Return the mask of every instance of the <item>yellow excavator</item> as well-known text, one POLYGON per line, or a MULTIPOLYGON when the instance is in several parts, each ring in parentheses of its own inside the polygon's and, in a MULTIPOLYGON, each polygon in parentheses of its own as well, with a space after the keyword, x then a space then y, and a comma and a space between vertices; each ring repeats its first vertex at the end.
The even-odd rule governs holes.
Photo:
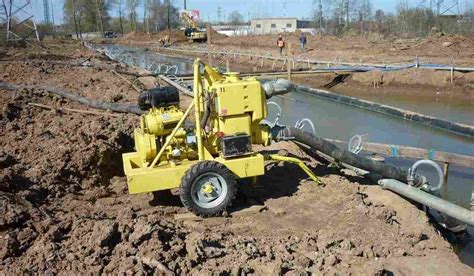
POLYGON ((189 38, 187 39, 192 42, 203 42, 207 40, 207 35, 205 31, 202 31, 198 29, 197 23, 192 17, 189 13, 184 11, 185 12, 181 12, 180 17, 183 23, 185 28, 184 31, 185 36, 189 38))

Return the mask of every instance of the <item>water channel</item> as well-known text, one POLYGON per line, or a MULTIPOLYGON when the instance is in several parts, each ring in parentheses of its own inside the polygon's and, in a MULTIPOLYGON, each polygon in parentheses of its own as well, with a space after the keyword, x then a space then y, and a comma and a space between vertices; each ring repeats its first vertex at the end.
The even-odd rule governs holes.
MULTIPOLYGON (((474 156, 474 139, 461 136, 426 126, 349 106, 333 102, 298 91, 294 91, 286 95, 269 100, 279 104, 283 111, 282 123, 293 125, 299 119, 308 118, 314 122, 317 135, 327 138, 348 141, 353 135, 360 134, 364 135, 366 141, 388 144, 403 145, 467 155, 474 156)), ((442 100, 428 97, 427 99, 414 101, 412 97, 394 94, 372 95, 362 93, 361 98, 380 103, 418 112, 456 122, 474 125, 474 102, 462 101, 454 99, 442 100)), ((159 73, 165 73, 166 70, 181 74, 192 72, 192 60, 188 58, 177 58, 160 55, 143 49, 125 46, 111 45, 100 47, 106 50, 109 55, 130 65, 137 66, 159 73)), ((449 184, 443 193, 442 197, 470 209, 471 195, 474 189, 474 170, 451 165, 449 171, 449 184)), ((457 250, 461 260, 474 268, 474 242, 471 242, 458 246, 457 250)), ((389 158, 385 161, 397 165, 410 166, 415 161, 389 158)), ((420 172, 424 174, 429 178, 435 178, 434 171, 421 168, 420 172)), ((360 95, 349 92, 345 89, 342 94, 358 97, 360 95)), ((470 235, 474 238, 474 228, 469 228, 470 235)), ((276 109, 272 109, 271 114, 276 114, 276 109)))

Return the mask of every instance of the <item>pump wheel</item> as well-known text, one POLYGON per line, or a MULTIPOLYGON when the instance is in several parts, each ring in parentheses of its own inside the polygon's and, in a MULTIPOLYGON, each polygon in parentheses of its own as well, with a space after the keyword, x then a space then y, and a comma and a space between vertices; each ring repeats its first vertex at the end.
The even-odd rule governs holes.
POLYGON ((197 215, 204 217, 216 216, 220 214, 230 205, 236 194, 237 190, 237 182, 232 172, 221 163, 213 161, 203 161, 194 165, 189 169, 181 180, 180 193, 180 197, 183 204, 186 207, 192 212, 197 215))

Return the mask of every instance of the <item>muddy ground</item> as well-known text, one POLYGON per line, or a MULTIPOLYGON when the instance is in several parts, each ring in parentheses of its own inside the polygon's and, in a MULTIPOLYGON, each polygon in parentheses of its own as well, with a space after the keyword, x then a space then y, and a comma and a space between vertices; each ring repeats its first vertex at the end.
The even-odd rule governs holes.
MULTIPOLYGON (((322 61, 333 61, 363 63, 392 64, 401 64, 414 63, 417 55, 420 63, 430 63, 472 67, 474 63, 474 39, 470 37, 451 35, 434 34, 426 38, 414 39, 405 39, 385 38, 374 35, 369 37, 349 36, 340 38, 332 36, 316 36, 308 35, 308 48, 303 52, 299 49, 298 34, 294 33, 283 34, 284 39, 292 44, 292 56, 304 59, 310 59, 322 61)), ((474 73, 454 72, 452 76, 450 71, 437 71, 429 69, 411 69, 400 71, 388 72, 376 71, 364 73, 354 73, 348 74, 341 79, 340 74, 328 73, 294 78, 295 82, 317 88, 330 89, 336 93, 340 85, 347 85, 353 89, 373 93, 389 93, 412 94, 415 89, 418 95, 441 97, 457 97, 470 100, 474 100, 474 73)), ((173 53, 172 48, 177 47, 190 50, 201 50, 209 48, 213 51, 280 56, 276 45, 276 36, 268 35, 238 36, 233 37, 213 36, 212 45, 191 43, 178 39, 172 41, 171 47, 163 49, 158 46, 156 38, 137 33, 132 33, 119 41, 119 43, 137 45, 169 54, 193 56, 182 52, 173 53)), ((279 61, 274 63, 267 60, 262 63, 260 59, 240 58, 230 59, 231 70, 238 71, 259 71, 286 70, 286 65, 279 61)), ((213 56, 212 63, 226 68, 226 60, 220 56, 213 56)), ((296 69, 309 69, 308 65, 304 63, 296 63, 296 69)))
MULTIPOLYGON (((267 174, 260 178, 258 186, 243 184, 233 207, 226 216, 202 220, 189 215, 176 198, 163 202, 148 195, 128 195, 120 154, 133 150, 132 132, 138 121, 137 115, 91 115, 53 111, 28 105, 32 103, 86 110, 86 107, 36 89, 21 89, 17 91, 0 90, 1 115, 0 150, 0 253, 0 274, 52 273, 73 274, 97 273, 120 274, 152 273, 167 274, 194 274, 213 273, 238 275, 243 274, 386 274, 469 275, 473 270, 460 262, 451 246, 434 228, 426 214, 409 202, 358 177, 330 168, 320 160, 312 159, 291 142, 282 142, 260 150, 275 151, 303 158, 324 184, 316 185, 297 166, 278 163, 266 164, 267 174)), ((64 88, 89 98, 118 102, 134 102, 138 93, 109 69, 126 69, 74 43, 48 44, 46 49, 1 49, 0 81, 18 84, 50 85, 64 88), (84 60, 107 69, 79 66, 84 60)))

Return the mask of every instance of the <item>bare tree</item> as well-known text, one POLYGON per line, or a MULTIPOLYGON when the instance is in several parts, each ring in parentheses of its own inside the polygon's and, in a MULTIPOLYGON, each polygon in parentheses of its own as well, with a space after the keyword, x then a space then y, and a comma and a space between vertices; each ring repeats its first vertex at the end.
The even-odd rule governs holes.
POLYGON ((130 22, 130 26, 132 31, 136 31, 137 29, 137 13, 136 11, 138 7, 140 4, 140 0, 127 0, 127 5, 129 13, 130 22))
POLYGON ((228 21, 233 25, 239 25, 243 23, 244 22, 244 18, 238 11, 234 11, 230 13, 228 17, 228 21))
POLYGON ((65 18, 66 22, 70 25, 73 25, 73 28, 77 38, 81 38, 82 40, 82 27, 81 23, 84 10, 84 0, 67 0, 64 4, 64 10, 65 18))
POLYGON ((105 0, 95 0, 96 8, 98 19, 99 24, 102 36, 104 36, 104 24, 103 19, 104 21, 101 10, 104 4, 103 1, 105 0))
POLYGON ((121 35, 123 36, 124 32, 123 25, 123 0, 118 0, 119 2, 118 1, 119 17, 119 22, 121 35))

